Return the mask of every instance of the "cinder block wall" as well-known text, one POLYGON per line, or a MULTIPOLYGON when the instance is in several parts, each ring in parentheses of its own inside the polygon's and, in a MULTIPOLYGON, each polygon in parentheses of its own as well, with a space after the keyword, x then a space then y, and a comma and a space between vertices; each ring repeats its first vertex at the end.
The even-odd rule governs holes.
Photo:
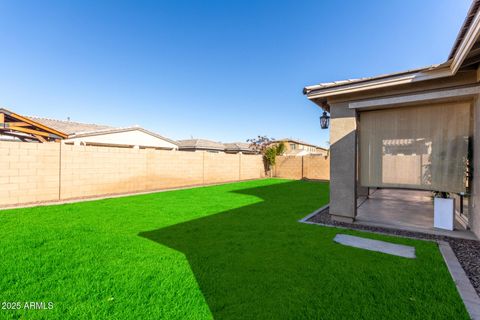
POLYGON ((308 179, 330 180, 330 160, 328 157, 320 156, 304 156, 304 177, 308 179))
POLYGON ((204 153, 205 164, 204 165, 205 183, 217 183, 225 181, 233 181, 240 180, 240 156, 236 154, 207 153, 204 153))
POLYGON ((259 177, 265 177, 265 167, 262 156, 240 155, 241 163, 240 177, 242 181, 243 180, 257 179, 259 177))
POLYGON ((0 142, 0 206, 60 200, 170 188, 262 178, 265 177, 262 157, 258 155, 226 154, 201 152, 163 151, 157 150, 85 146, 62 145, 55 143, 44 144, 16 142, 0 142))
POLYGON ((302 157, 288 156, 278 156, 276 158, 274 172, 275 177, 285 178, 292 179, 302 179, 302 157))
POLYGON ((6 205, 18 203, 59 200, 59 171, 60 165, 59 148, 59 144, 42 144, 28 143, 6 142, 0 142, 0 205, 6 205))
POLYGON ((175 152, 169 151, 147 150, 147 159, 146 163, 147 167, 146 188, 148 190, 179 187, 177 186, 196 185, 204 184, 203 173, 203 152, 183 152, 179 151, 175 152))
POLYGON ((147 171, 146 160, 146 150, 108 147, 83 146, 61 145, 61 182, 60 193, 61 199, 66 199, 82 197, 88 197, 106 194, 119 193, 125 193, 146 190, 147 171))
POLYGON ((276 159, 276 163, 274 171, 275 177, 294 179, 303 179, 330 180, 330 164, 329 159, 322 156, 310 156, 297 157, 293 156, 278 156, 276 159))

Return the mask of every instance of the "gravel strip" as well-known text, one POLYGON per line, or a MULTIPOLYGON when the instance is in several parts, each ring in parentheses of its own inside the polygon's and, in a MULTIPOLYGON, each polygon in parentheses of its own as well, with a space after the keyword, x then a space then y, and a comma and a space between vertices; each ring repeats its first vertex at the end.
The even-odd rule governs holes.
POLYGON ((401 230, 381 227, 362 225, 333 221, 329 213, 329 209, 328 207, 307 220, 308 222, 328 225, 342 227, 352 229, 369 231, 407 237, 431 240, 441 240, 449 243, 461 265, 479 296, 480 296, 480 241, 454 238, 446 236, 442 236, 401 230))

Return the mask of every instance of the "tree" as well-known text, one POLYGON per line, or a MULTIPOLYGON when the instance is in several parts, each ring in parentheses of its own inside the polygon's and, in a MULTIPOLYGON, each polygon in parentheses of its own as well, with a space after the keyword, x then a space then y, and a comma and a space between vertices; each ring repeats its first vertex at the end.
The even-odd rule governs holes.
POLYGON ((270 170, 275 164, 276 156, 283 154, 285 151, 285 145, 283 142, 277 143, 273 143, 275 140, 266 136, 262 136, 258 135, 256 139, 248 139, 247 142, 249 142, 251 147, 263 155, 265 166, 265 170, 270 170))
POLYGON ((247 138, 247 142, 250 143, 250 147, 256 151, 262 154, 264 154, 266 149, 274 140, 273 138, 269 138, 268 136, 260 136, 260 135, 256 137, 258 138, 248 139, 247 138))

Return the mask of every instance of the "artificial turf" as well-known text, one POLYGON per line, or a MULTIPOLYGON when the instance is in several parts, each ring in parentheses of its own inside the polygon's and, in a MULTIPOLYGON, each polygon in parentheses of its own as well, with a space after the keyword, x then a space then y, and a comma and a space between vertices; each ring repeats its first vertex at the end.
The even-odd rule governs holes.
POLYGON ((52 319, 236 319, 469 319, 465 309, 435 243, 297 223, 297 220, 328 202, 328 183, 265 179, 253 181, 78 203, 0 211, 0 302, 22 302, 22 310, 0 310, 0 318, 52 319), (417 259, 409 259, 343 246, 331 241, 337 233, 346 233, 415 246, 417 259), (29 301, 54 302, 53 310, 23 310, 23 303, 29 301))

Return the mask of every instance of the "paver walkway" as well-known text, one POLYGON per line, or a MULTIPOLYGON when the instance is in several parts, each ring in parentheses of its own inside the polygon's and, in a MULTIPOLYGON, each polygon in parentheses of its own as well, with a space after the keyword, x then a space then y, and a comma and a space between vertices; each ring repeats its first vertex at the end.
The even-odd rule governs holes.
POLYGON ((383 241, 375 240, 354 236, 347 235, 343 234, 337 234, 334 239, 334 241, 340 244, 353 247, 358 248, 394 255, 407 258, 415 258, 415 247, 410 246, 395 244, 383 241))

